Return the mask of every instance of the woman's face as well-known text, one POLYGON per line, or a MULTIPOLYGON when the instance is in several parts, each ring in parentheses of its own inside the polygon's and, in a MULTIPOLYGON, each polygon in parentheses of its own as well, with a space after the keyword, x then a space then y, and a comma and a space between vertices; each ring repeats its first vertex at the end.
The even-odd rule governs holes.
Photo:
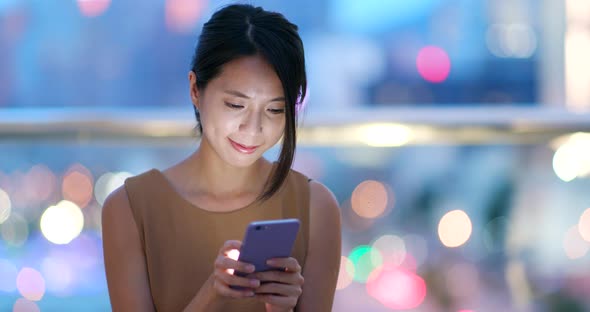
POLYGON ((206 142, 219 157, 231 165, 239 167, 249 166, 261 157, 263 153, 276 144, 284 133, 285 121, 285 100, 281 82, 274 70, 262 57, 257 55, 239 58, 225 64, 221 72, 215 79, 211 80, 204 90, 200 91, 196 90, 196 76, 192 71, 189 76, 191 84, 191 97, 194 104, 200 112, 201 123, 203 131, 202 140, 206 142))

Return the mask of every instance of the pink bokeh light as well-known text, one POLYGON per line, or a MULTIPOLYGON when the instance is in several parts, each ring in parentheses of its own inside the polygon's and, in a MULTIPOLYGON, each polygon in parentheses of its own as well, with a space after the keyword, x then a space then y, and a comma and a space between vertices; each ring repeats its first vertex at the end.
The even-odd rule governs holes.
POLYGON ((451 61, 446 51, 441 48, 434 46, 426 46, 419 51, 416 61, 417 70, 422 77, 427 81, 434 83, 440 83, 445 81, 449 76, 451 68, 451 61))
POLYGON ((395 265, 388 264, 373 271, 367 282, 367 290, 368 294, 375 298, 384 305, 391 309, 412 309, 421 305, 425 298, 426 294, 426 285, 423 279, 411 271, 395 265))
POLYGON ((95 17, 100 15, 104 13, 108 8, 110 6, 111 0, 79 0, 77 1, 80 12, 85 16, 88 17, 95 17))

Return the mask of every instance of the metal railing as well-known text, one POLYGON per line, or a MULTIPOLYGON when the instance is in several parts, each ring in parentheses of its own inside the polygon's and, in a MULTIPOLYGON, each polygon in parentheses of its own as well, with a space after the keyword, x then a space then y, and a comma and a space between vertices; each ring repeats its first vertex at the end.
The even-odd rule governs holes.
MULTIPOLYGON (((524 144, 545 143, 556 137, 577 132, 590 132, 590 112, 574 112, 556 108, 534 107, 471 107, 467 108, 370 108, 323 112, 306 112, 300 118, 299 145, 341 145, 352 146, 361 145, 392 146, 408 144, 474 144, 515 143, 524 144)), ((85 109, 73 108, 25 109, 0 109, 0 140, 43 140, 47 139, 72 140, 108 139, 113 140, 182 140, 195 138, 195 122, 192 109, 137 109, 133 108, 85 109)))

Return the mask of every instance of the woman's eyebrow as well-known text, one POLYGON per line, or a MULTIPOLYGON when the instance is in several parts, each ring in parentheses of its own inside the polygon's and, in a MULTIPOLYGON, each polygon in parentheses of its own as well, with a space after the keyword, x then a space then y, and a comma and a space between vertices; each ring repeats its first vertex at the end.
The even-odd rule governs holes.
MULTIPOLYGON (((242 98, 247 99, 251 99, 248 96, 238 91, 234 90, 224 90, 225 93, 236 96, 242 98)), ((271 99, 269 102, 284 102, 285 100, 286 99, 282 96, 271 99)))

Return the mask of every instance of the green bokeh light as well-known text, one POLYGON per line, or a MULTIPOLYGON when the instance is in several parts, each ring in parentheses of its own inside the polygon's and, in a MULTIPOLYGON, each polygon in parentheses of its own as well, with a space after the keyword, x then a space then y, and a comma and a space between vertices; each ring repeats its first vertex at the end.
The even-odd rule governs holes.
POLYGON ((373 270, 378 267, 382 265, 382 257, 381 252, 367 245, 361 245, 354 248, 350 253, 349 258, 354 265, 354 274, 353 279, 358 282, 366 282, 366 281, 373 270))

